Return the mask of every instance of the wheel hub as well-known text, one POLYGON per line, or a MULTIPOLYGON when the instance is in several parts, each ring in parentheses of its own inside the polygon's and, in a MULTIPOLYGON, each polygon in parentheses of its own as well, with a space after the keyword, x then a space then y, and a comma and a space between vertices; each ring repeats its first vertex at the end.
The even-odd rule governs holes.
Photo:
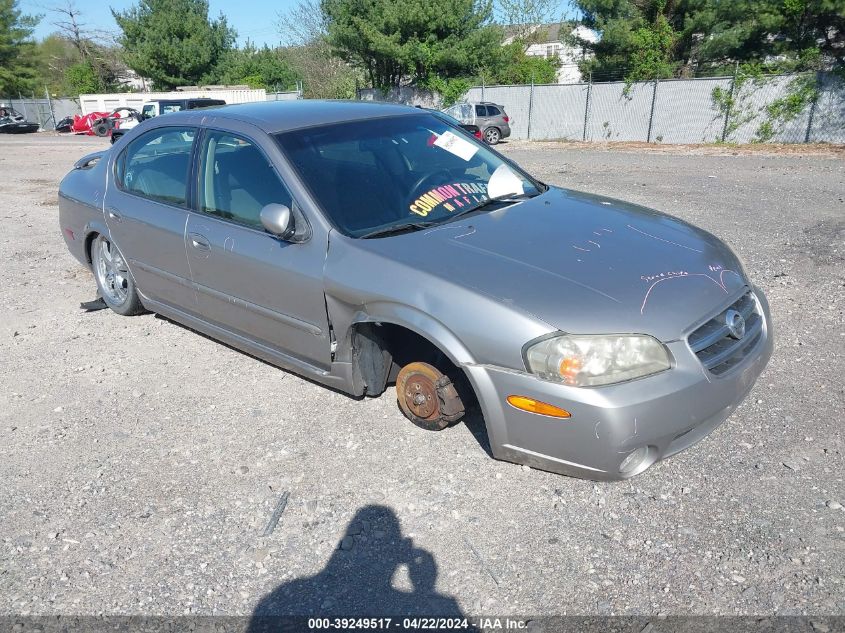
POLYGON ((406 403, 411 411, 418 417, 424 419, 430 419, 437 416, 439 412, 439 403, 435 385, 429 377, 415 373, 410 376, 406 382, 404 395, 406 403))

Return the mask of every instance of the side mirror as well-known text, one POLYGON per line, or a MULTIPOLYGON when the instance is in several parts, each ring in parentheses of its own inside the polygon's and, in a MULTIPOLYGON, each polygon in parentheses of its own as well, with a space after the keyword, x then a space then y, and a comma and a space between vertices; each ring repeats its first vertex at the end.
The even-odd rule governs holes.
POLYGON ((260 219, 263 226, 271 233, 284 239, 288 238, 294 229, 293 217, 290 208, 285 205, 275 203, 271 203, 263 207, 260 213, 260 219))

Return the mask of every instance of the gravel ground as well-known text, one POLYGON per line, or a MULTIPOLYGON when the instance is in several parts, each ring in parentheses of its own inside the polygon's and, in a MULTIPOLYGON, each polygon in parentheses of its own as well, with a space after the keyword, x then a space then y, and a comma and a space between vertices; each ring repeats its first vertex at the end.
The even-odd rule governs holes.
POLYGON ((106 311, 83 313, 78 303, 94 298, 94 280, 67 254, 57 226, 56 185, 75 159, 106 144, 102 139, 32 135, 0 139, 2 237, 0 373, 0 614, 251 614, 260 604, 262 611, 293 612, 304 606, 327 613, 440 611, 473 614, 845 614, 845 488, 843 484, 843 376, 845 372, 845 217, 845 163, 840 155, 789 155, 674 152, 509 143, 500 148, 549 183, 615 196, 665 210, 721 236, 742 254, 750 274, 769 295, 778 345, 767 371, 738 411, 706 440, 628 482, 596 484, 499 462, 488 457, 478 421, 439 433, 426 433, 403 420, 393 396, 357 401, 286 373, 152 314, 128 319, 106 311), (261 536, 283 491, 291 494, 275 532, 261 536))

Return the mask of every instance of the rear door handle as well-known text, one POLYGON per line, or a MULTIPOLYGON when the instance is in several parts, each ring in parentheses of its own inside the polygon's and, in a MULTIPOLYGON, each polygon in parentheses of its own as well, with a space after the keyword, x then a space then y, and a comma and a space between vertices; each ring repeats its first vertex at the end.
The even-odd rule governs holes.
POLYGON ((208 240, 203 236, 199 234, 195 233, 189 233, 188 238, 192 247, 198 250, 205 251, 210 251, 210 244, 208 240))
POLYGON ((108 217, 118 223, 122 221, 122 216, 113 208, 109 208, 107 212, 108 213, 108 217))

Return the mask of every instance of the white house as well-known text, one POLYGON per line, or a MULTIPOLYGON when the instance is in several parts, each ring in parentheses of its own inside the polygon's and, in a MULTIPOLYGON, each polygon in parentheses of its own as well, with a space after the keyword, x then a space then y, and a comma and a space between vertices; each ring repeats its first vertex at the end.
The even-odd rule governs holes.
MULTIPOLYGON (((557 57, 560 61, 560 66, 557 73, 557 83, 562 84, 578 83, 583 80, 578 67, 579 61, 592 57, 592 52, 585 46, 576 42, 597 43, 600 38, 599 33, 582 25, 577 26, 568 32, 568 38, 565 30, 562 34, 560 29, 566 25, 559 23, 531 26, 529 33, 536 42, 527 47, 526 54, 530 56, 549 58, 557 57)), ((505 39, 505 45, 513 41, 514 34, 505 39)))

